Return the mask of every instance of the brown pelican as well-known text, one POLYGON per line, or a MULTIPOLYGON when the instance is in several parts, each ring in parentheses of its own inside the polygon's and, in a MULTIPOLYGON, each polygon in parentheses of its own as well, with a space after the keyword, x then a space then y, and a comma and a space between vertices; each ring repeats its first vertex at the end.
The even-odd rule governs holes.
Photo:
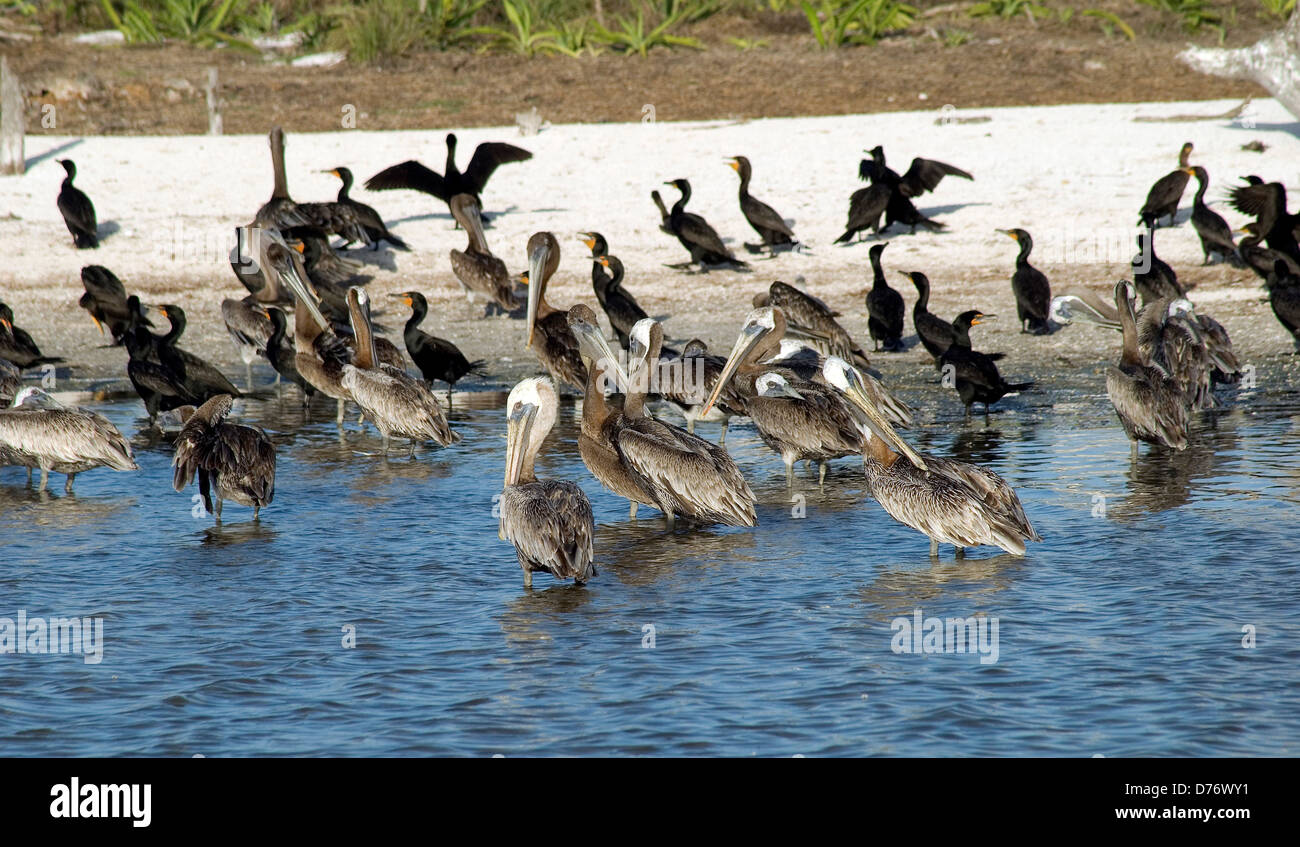
POLYGON ((930 556, 937 556, 939 543, 953 544, 959 558, 964 556, 964 547, 992 545, 1018 556, 1025 555, 1025 540, 1042 541, 1026 516, 1016 493, 999 475, 975 464, 931 456, 921 456, 896 434, 879 411, 859 372, 842 360, 832 357, 827 360, 824 371, 826 381, 841 391, 864 413, 868 429, 863 455, 864 469, 871 493, 891 517, 931 538, 930 556))
POLYGON ((14 325, 14 314, 7 304, 0 302, 0 356, 20 368, 30 368, 38 365, 62 362, 63 358, 44 356, 31 335, 21 328, 14 325))
POLYGON ((477 200, 469 194, 458 194, 450 199, 450 206, 453 216, 467 234, 468 244, 464 251, 452 249, 450 255, 453 272, 465 291, 469 301, 473 303, 477 294, 496 304, 503 314, 516 310, 520 304, 513 292, 513 284, 505 263, 490 252, 482 226, 481 213, 477 200))
MULTIPOLYGON (((1196 313, 1193 304, 1185 298, 1166 297, 1148 301, 1136 315, 1138 350, 1142 359, 1173 380, 1186 399, 1189 409, 1207 409, 1218 404, 1211 390, 1214 382, 1235 382, 1240 366, 1226 331, 1214 318, 1196 313)), ((1122 332, 1123 323, 1113 309, 1085 302, 1077 296, 1068 295, 1053 300, 1053 312, 1064 323, 1079 319, 1122 332)))
MULTIPOLYGON (((639 491, 629 497, 635 504, 647 492, 652 505, 661 510, 671 528, 678 517, 693 525, 721 524, 735 526, 755 526, 754 495, 726 450, 674 426, 654 419, 645 412, 644 403, 662 345, 662 328, 650 318, 633 327, 629 360, 633 363, 632 378, 628 383, 622 413, 606 420, 599 435, 601 446, 613 450, 622 469, 638 483, 639 491)), ((592 370, 613 359, 590 309, 581 305, 570 310, 568 320, 586 358, 593 362, 592 370)), ((598 378, 589 375, 588 394, 598 378)), ((605 469, 591 468, 600 479, 605 469)))
POLYGON ((1133 303, 1135 293, 1127 281, 1122 280, 1115 286, 1115 301, 1119 314, 1123 335, 1123 344, 1119 364, 1107 370, 1107 391, 1131 444, 1131 455, 1136 460, 1138 439, 1182 451, 1188 445, 1188 418, 1187 399, 1173 379, 1156 367, 1140 352, 1133 303))
POLYGON ((187 417, 175 444, 173 484, 176 491, 183 491, 197 475, 205 508, 220 523, 223 501, 228 499, 254 509, 253 521, 258 520, 261 508, 271 504, 274 496, 276 456, 274 446, 262 429, 225 422, 234 401, 230 395, 219 395, 208 400, 187 417))
POLYGON ((75 163, 69 159, 55 160, 64 168, 66 176, 62 182, 61 189, 57 199, 57 206, 74 241, 76 249, 99 248, 99 241, 95 208, 86 194, 72 184, 78 172, 75 163))
POLYGON ((825 356, 837 356, 853 362, 860 367, 869 368, 870 364, 867 355, 835 319, 840 314, 830 309, 823 301, 781 281, 771 283, 767 293, 755 295, 752 302, 755 308, 771 306, 781 309, 787 319, 787 332, 806 340, 808 344, 825 356))
MULTIPOLYGON (((734 380, 736 389, 743 398, 746 413, 754 423, 764 443, 781 455, 786 467, 787 485, 793 485, 793 464, 800 459, 820 462, 819 484, 823 483, 829 459, 861 453, 864 439, 863 423, 840 396, 825 385, 801 378, 792 371, 765 364, 779 349, 787 325, 782 310, 772 307, 762 307, 750 312, 704 409, 705 413, 716 403, 725 385, 734 380)), ((904 424, 909 420, 906 407, 894 400, 873 378, 864 377, 880 404, 887 406, 895 419, 904 424)))
POLYGON ((301 275, 298 262, 291 258, 291 251, 280 241, 268 251, 270 273, 275 273, 296 298, 294 337, 294 367, 301 378, 316 390, 337 401, 337 424, 342 426, 347 401, 352 399, 351 393, 341 385, 343 367, 351 362, 352 354, 333 332, 328 321, 320 310, 316 298, 301 275))
POLYGON ((38 467, 41 472, 40 491, 46 490, 50 470, 68 475, 65 490, 71 493, 76 474, 101 466, 123 471, 138 470, 130 445, 117 428, 103 416, 89 410, 65 407, 37 388, 25 387, 18 391, 12 406, 0 410, 0 458, 9 463, 31 468, 38 467))
POLYGON ((292 227, 309 225, 311 221, 298 210, 298 206, 290 197, 287 188, 284 159, 284 133, 280 126, 274 126, 269 135, 269 141, 272 159, 274 184, 272 196, 256 213, 254 221, 255 225, 280 230, 292 227))
POLYGON ((499 537, 514 544, 526 588, 531 588, 533 571, 549 572, 558 579, 574 579, 576 584, 583 584, 596 574, 594 563, 594 519, 590 503, 578 485, 569 481, 536 479, 534 468, 536 457, 557 416, 558 398, 555 386, 549 378, 536 377, 523 380, 512 389, 507 401, 507 449, 504 487, 500 503, 499 537))
MULTIPOLYGON (((340 339, 333 331, 330 323, 322 312, 314 291, 305 280, 299 255, 288 247, 276 232, 265 231, 262 237, 272 241, 266 252, 268 267, 293 294, 298 304, 295 310, 294 345, 295 349, 294 364, 299 375, 316 390, 336 400, 338 405, 337 422, 341 427, 347 401, 353 398, 341 382, 344 366, 351 363, 355 354, 348 345, 353 339, 340 339)), ((373 338, 379 361, 400 370, 405 367, 399 351, 385 339, 373 338)))
POLYGON ((622 404, 610 403, 606 389, 617 390, 628 385, 629 380, 616 355, 609 347, 598 326, 594 311, 582 304, 577 304, 568 311, 566 319, 579 346, 587 373, 578 445, 581 458, 596 479, 611 492, 630 501, 629 518, 636 518, 638 504, 659 508, 658 504, 645 481, 622 462, 612 440, 612 433, 623 410, 622 404))
POLYGON ((585 390, 587 375, 577 342, 569 328, 567 313, 551 307, 545 299, 545 291, 550 279, 558 268, 560 259, 560 246, 551 232, 536 232, 530 238, 527 245, 529 268, 528 275, 527 344, 558 383, 565 383, 581 391, 585 390))
POLYGON ((369 299, 363 289, 355 287, 347 292, 356 340, 356 353, 352 363, 343 365, 340 383, 382 435, 384 454, 388 452, 390 437, 394 435, 410 439, 412 456, 418 440, 432 440, 444 447, 461 439, 451 430, 433 392, 421 381, 414 379, 401 370, 380 363, 376 354, 369 313, 369 299))

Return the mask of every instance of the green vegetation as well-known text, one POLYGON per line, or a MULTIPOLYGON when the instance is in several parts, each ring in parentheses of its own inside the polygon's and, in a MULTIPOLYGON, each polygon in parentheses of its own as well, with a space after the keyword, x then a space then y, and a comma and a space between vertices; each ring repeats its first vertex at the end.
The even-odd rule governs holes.
POLYGON ((822 0, 817 8, 806 0, 802 0, 801 6, 817 43, 823 48, 836 48, 848 44, 873 44, 887 32, 904 30, 911 25, 917 14, 917 8, 892 0, 822 0))
POLYGON ((466 50, 506 52, 524 56, 586 56, 609 52, 646 56, 654 50, 722 48, 744 51, 767 47, 774 36, 805 32, 809 43, 827 50, 875 44, 879 39, 903 35, 936 39, 953 48, 1026 20, 1037 27, 1086 27, 1133 41, 1140 36, 1167 38, 1171 24, 1194 34, 1207 29, 1223 40, 1228 26, 1237 27, 1242 22, 1284 22, 1295 10, 1297 0, 1101 0, 1104 7, 1088 8, 1072 0, 986 0, 954 5, 941 0, 886 0, 339 0, 0 0, 0 22, 49 32, 110 27, 120 30, 130 44, 177 40, 203 46, 227 45, 253 49, 256 38, 299 32, 298 50, 341 49, 355 62, 379 62, 427 51, 466 50), (726 22, 703 30, 699 23, 721 12, 726 22))

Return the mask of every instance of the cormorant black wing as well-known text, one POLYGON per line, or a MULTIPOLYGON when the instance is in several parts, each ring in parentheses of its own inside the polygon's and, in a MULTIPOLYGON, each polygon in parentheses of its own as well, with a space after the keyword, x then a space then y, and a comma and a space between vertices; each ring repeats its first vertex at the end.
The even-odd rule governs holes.
POLYGON ((1258 219, 1266 217, 1270 214, 1282 215, 1286 213, 1286 194, 1284 185, 1276 183, 1262 183, 1233 187, 1230 192, 1230 201, 1233 208, 1244 214, 1250 215, 1258 219))
POLYGON ((494 171, 499 165, 532 159, 533 153, 510 144, 497 142, 479 144, 464 174, 465 181, 475 195, 480 194, 494 171))
POLYGON ((444 201, 450 200, 443 176, 431 170, 416 160, 409 160, 385 169, 366 181, 365 187, 370 190, 410 189, 430 194, 444 201))
POLYGON ((901 178, 900 189, 905 196, 914 197, 933 190, 945 176, 955 176, 973 181, 973 176, 964 170, 942 162, 920 158, 914 158, 908 170, 901 178))

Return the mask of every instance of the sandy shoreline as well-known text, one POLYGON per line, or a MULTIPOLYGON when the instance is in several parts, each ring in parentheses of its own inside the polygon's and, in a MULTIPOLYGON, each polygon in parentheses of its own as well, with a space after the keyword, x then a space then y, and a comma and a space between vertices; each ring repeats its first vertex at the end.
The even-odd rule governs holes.
MULTIPOLYGON (((1135 116, 1219 114, 1236 105, 1231 101, 1009 108, 950 112, 956 118, 988 116, 987 122, 935 125, 940 111, 735 122, 563 125, 521 140, 515 128, 460 130, 462 163, 480 140, 509 140, 535 152, 533 161, 500 169, 484 194, 492 249, 514 270, 524 268, 524 242, 536 230, 554 230, 565 253, 548 297, 555 306, 593 301, 587 252, 574 235, 579 230, 601 230, 628 269, 627 287, 650 313, 665 318, 670 339, 701 337, 726 352, 754 294, 776 279, 804 278, 809 289, 841 311, 848 331, 866 342, 867 244, 838 246, 862 148, 883 144, 893 166, 903 171, 915 154, 950 162, 974 173, 976 182, 949 179, 917 205, 949 226, 944 234, 893 235, 883 265, 910 308, 916 296, 900 272, 923 269, 935 284, 931 310, 948 317, 967 307, 1000 313, 1004 321, 980 328, 976 347, 1007 351, 1006 373, 1033 375, 1036 363, 1051 359, 1088 368, 1113 356, 1118 344, 1099 330, 1079 326, 1043 339, 1019 336, 1009 284, 1016 245, 993 229, 1021 226, 1036 237, 1034 263, 1048 274, 1057 293, 1081 287, 1105 290, 1128 271, 1136 213, 1151 183, 1174 167, 1179 145, 1190 139, 1212 179, 1208 200, 1235 227, 1247 221, 1220 199, 1240 175, 1253 173, 1294 186, 1300 183, 1297 123, 1269 99, 1254 103, 1245 121, 1133 122, 1135 116), (704 215, 735 249, 755 238, 736 206, 737 179, 723 158, 746 154, 755 166, 753 193, 787 217, 810 250, 752 262, 753 272, 686 275, 663 266, 685 258, 676 241, 661 233, 649 193, 675 177, 689 177, 695 190, 690 209, 704 215), (1263 155, 1239 149, 1256 138, 1270 146, 1263 155)), ((104 264, 149 302, 181 304, 190 318, 183 346, 217 362, 242 384, 242 369, 220 319, 220 300, 244 295, 225 260, 235 226, 247 221, 270 193, 270 167, 265 136, 68 138, 28 136, 29 171, 25 176, 0 178, 0 237, 6 264, 0 295, 48 355, 63 355, 76 382, 124 377, 125 352, 108 348, 78 304, 82 265, 104 264), (54 203, 63 174, 54 157, 77 160, 80 186, 96 202, 102 231, 113 230, 99 250, 75 251, 54 203)), ((537 369, 518 320, 479 318, 451 274, 446 252, 465 243, 441 204, 416 192, 359 192, 413 248, 412 253, 351 254, 376 265, 370 291, 398 343, 405 313, 384 295, 415 287, 428 295, 432 312, 424 328, 455 341, 469 357, 490 360, 491 377, 462 387, 501 386, 537 369)), ((1250 271, 1203 266, 1195 232, 1185 224, 1157 234, 1156 250, 1193 288, 1192 300, 1227 326, 1244 360, 1283 356, 1293 348, 1250 271)), ((412 156, 440 168, 445 130, 296 134, 287 126, 289 191, 299 201, 332 199, 338 183, 318 170, 346 164, 361 178, 412 156)), ((882 371, 914 369, 923 351, 876 358, 882 371)), ((1194 181, 1180 217, 1189 214, 1194 181)))

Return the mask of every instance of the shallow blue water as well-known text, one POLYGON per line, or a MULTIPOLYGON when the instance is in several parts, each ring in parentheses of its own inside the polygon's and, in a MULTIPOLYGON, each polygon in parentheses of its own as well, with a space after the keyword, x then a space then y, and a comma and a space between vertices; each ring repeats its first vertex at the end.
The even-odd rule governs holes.
MULTIPOLYGON (((596 507, 599 575, 583 588, 538 575, 527 593, 511 547, 497 538, 492 497, 500 490, 504 447, 503 393, 474 394, 452 414, 464 441, 453 449, 378 457, 378 436, 350 422, 343 446, 324 403, 306 424, 293 398, 247 402, 236 412, 271 431, 280 455, 276 502, 252 525, 249 510, 227 503, 224 525, 191 514, 191 494, 171 490, 170 446, 136 441, 140 473, 88 472, 68 497, 56 475, 46 496, 25 488, 22 469, 0 469, 0 615, 103 617, 103 661, 92 665, 73 655, 0 655, 0 755, 173 756, 491 754, 848 755, 1298 755, 1300 749, 1300 654, 1294 537, 1300 510, 1294 449, 1300 398, 1283 386, 1241 396, 1234 411, 1201 417, 1191 449, 1177 456, 1143 451, 1135 465, 1097 378, 1077 389, 1004 400, 1005 411, 964 424, 951 399, 923 413, 909 438, 924 450, 982 462, 1011 480, 1044 540, 1022 560, 985 547, 932 563, 926 538, 893 522, 865 493, 858 460, 835 461, 823 492, 801 472, 792 504, 780 463, 745 422, 734 425, 726 443, 760 496, 759 528, 668 532, 652 509, 629 522, 625 502, 604 492, 583 467, 574 444, 578 412, 566 404, 537 472, 580 482, 596 507), (972 654, 895 654, 892 620, 923 616, 998 618, 997 662, 972 654), (1246 625, 1255 627, 1256 648, 1242 647, 1246 625), (355 627, 356 648, 342 646, 348 625, 355 627)), ((138 401, 94 404, 131 437, 141 426, 138 401)))

